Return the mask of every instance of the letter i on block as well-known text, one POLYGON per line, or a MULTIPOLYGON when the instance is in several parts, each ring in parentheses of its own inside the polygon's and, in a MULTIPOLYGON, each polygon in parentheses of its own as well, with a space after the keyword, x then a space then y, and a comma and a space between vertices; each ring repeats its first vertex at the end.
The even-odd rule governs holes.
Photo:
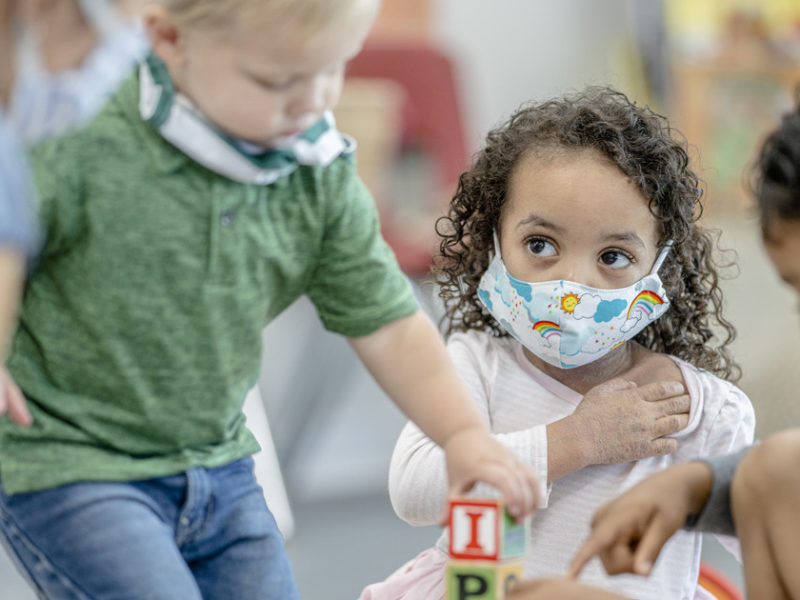
POLYGON ((464 498, 451 500, 449 508, 449 553, 451 558, 496 561, 510 558, 521 557, 525 555, 530 534, 530 517, 526 518, 521 524, 517 524, 505 508, 504 504, 501 500, 464 498))
POLYGON ((446 576, 447 600, 502 600, 514 584, 522 578, 523 572, 522 557, 526 554, 530 530, 530 517, 518 525, 508 513, 501 500, 484 500, 463 498, 450 501, 449 514, 449 552, 451 557, 446 566, 446 576))

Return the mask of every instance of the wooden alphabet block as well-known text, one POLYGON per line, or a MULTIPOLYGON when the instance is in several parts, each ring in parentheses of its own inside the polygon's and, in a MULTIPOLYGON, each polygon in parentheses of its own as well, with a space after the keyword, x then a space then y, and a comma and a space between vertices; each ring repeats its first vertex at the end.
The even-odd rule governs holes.
POLYGON ((446 600, 503 600, 516 583, 522 580, 523 574, 523 565, 521 561, 501 561, 449 560, 446 566, 446 600))
POLYGON ((449 553, 452 558, 496 561, 508 558, 525 556, 530 535, 530 517, 518 525, 506 510, 502 500, 462 498, 450 501, 449 510, 449 553))

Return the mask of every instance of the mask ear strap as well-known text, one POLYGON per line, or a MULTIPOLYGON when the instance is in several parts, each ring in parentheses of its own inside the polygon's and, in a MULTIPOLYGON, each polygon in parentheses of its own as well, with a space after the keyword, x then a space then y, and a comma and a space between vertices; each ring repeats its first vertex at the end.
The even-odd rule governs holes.
POLYGON ((657 273, 660 269, 670 250, 673 245, 673 240, 668 240, 665 245, 660 252, 657 258, 651 271, 651 273, 657 273))
POLYGON ((500 245, 498 236, 496 230, 493 230, 494 254, 496 256, 502 258, 500 250, 500 245))

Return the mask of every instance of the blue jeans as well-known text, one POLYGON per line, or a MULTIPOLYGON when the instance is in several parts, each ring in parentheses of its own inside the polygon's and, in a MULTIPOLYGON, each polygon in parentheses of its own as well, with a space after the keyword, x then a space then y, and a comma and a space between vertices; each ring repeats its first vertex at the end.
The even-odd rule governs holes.
POLYGON ((291 600, 299 598, 282 537, 254 478, 252 458, 245 458, 215 469, 193 468, 182 474, 141 481, 77 483, 39 492, 6 495, 0 485, 0 536, 11 556, 42 599, 59 600, 291 600))

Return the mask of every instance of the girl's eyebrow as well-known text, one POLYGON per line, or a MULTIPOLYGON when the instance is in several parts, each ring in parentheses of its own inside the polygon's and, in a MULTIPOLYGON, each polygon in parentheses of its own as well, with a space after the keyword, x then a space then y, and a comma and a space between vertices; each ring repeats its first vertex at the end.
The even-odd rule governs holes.
POLYGON ((638 234, 632 231, 624 232, 608 234, 603 237, 603 241, 609 241, 630 242, 642 247, 646 247, 645 243, 638 234))
POLYGON ((555 224, 535 214, 531 214, 517 224, 516 229, 528 225, 535 225, 550 229, 556 232, 564 232, 564 227, 555 224))

